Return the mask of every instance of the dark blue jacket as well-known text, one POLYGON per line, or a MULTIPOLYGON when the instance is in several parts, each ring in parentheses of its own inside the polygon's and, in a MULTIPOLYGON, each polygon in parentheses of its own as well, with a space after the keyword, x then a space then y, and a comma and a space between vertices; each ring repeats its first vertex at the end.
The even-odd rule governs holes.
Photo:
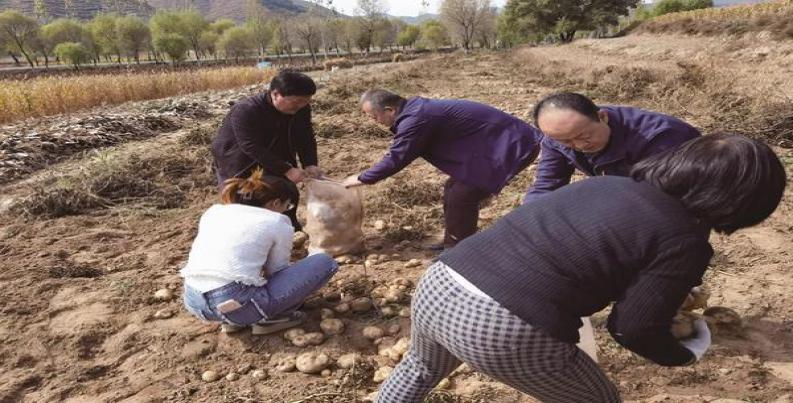
POLYGON ((592 155, 587 155, 564 145, 546 136, 542 142, 541 153, 534 183, 524 198, 525 204, 545 194, 568 184, 576 168, 588 176, 610 175, 627 176, 634 164, 650 156, 679 145, 702 134, 690 125, 676 118, 658 113, 635 108, 618 106, 606 106, 601 108, 607 111, 609 117, 608 124, 611 129, 611 135, 608 146, 602 151, 592 155))
POLYGON ((460 100, 433 100, 417 97, 405 102, 391 130, 395 135, 388 152, 379 162, 358 177, 361 182, 371 184, 395 174, 404 168, 417 158, 421 157, 456 180, 492 193, 498 193, 510 179, 526 167, 536 158, 542 136, 541 132, 519 119, 495 108, 475 102, 460 100))

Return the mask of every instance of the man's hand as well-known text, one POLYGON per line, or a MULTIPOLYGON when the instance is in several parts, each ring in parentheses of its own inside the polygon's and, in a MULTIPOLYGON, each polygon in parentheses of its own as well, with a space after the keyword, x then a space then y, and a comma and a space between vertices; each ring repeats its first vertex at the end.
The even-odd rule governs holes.
POLYGON ((304 168, 304 172, 307 177, 315 179, 320 179, 325 176, 324 173, 319 167, 312 165, 313 166, 308 166, 304 168))
POLYGON ((298 183, 302 181, 305 177, 305 172, 302 170, 298 168, 290 168, 285 174, 286 177, 290 180, 295 183, 298 183))
POLYGON ((359 180, 358 179, 358 175, 354 175, 347 177, 341 184, 347 188, 349 188, 366 185, 359 180))

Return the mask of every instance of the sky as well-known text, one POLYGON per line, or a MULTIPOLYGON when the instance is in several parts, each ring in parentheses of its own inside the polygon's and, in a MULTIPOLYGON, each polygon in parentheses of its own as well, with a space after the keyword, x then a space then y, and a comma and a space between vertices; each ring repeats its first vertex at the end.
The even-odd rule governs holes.
MULTIPOLYGON (((421 5, 421 0, 385 0, 388 6, 388 14, 396 16, 416 16, 425 13, 437 13, 441 0, 430 0, 430 7, 423 9, 421 5)), ((345 14, 352 15, 357 5, 357 0, 333 0, 333 4, 337 10, 345 14)), ((495 6, 502 7, 506 4, 507 0, 491 0, 491 5, 495 6)))

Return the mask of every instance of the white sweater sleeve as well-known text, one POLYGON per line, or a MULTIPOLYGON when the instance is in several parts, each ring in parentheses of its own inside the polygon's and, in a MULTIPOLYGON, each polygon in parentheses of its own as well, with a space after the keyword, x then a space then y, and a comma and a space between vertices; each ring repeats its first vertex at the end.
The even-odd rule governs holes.
POLYGON ((291 224, 285 225, 279 225, 273 229, 273 245, 268 255, 265 265, 265 269, 268 278, 277 272, 284 269, 289 266, 291 255, 293 242, 294 230, 291 224))

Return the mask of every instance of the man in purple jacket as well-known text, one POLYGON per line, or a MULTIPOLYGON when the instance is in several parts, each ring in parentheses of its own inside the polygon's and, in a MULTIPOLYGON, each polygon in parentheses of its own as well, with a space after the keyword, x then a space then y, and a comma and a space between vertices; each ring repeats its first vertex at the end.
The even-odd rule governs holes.
POLYGON ((499 193, 508 181, 524 169, 537 157, 542 134, 522 120, 487 105, 461 100, 434 100, 418 97, 407 99, 385 90, 375 89, 366 92, 361 99, 362 110, 378 123, 389 126, 394 135, 389 151, 377 164, 359 175, 353 175, 345 180, 344 184, 349 187, 375 183, 396 174, 419 156, 450 176, 444 187, 444 215, 446 227, 443 246, 447 248, 476 232, 480 202, 492 195, 499 193))
POLYGON ((676 118, 658 113, 624 106, 610 106, 598 107, 587 97, 574 93, 555 93, 541 100, 534 108, 534 120, 545 136, 542 142, 541 153, 535 180, 524 199, 524 203, 530 202, 545 194, 568 184, 576 168, 587 176, 611 175, 627 176, 633 165, 649 156, 660 153, 701 135, 699 131, 690 125, 676 118))

